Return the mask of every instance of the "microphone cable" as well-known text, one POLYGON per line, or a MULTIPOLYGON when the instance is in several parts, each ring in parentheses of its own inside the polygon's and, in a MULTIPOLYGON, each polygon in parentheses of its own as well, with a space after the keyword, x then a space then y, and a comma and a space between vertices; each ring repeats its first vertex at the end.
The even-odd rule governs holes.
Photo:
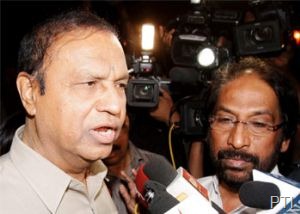
POLYGON ((168 142, 170 155, 173 168, 176 169, 176 165, 174 157, 173 149, 172 144, 172 132, 175 126, 175 123, 172 123, 169 129, 168 136, 168 142))

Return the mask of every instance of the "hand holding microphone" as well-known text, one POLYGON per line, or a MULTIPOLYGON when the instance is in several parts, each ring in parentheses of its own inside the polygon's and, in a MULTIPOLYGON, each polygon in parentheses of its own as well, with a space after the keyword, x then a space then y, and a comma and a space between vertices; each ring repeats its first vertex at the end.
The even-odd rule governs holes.
MULTIPOLYGON (((166 191, 162 194, 158 196, 167 197, 171 196, 180 202, 171 209, 164 204, 165 203, 159 204, 162 200, 151 201, 152 205, 151 206, 155 205, 159 207, 162 206, 166 208, 163 210, 168 210, 167 214, 184 213, 208 213, 212 214, 216 213, 220 213, 219 210, 214 207, 208 199, 208 194, 206 189, 194 178, 185 170, 183 168, 179 168, 177 171, 164 159, 158 159, 155 161, 153 161, 141 166, 137 172, 136 180, 135 180, 137 188, 142 195, 147 198, 150 192, 151 196, 151 192, 147 186, 147 182, 154 182, 158 183, 166 188, 166 191)), ((150 204, 148 203, 149 208, 150 204)))

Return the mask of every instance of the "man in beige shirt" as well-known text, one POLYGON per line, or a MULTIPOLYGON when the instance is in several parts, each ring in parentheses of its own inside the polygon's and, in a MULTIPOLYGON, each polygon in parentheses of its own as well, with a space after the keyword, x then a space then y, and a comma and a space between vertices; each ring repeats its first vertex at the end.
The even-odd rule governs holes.
POLYGON ((16 83, 20 97, 27 114, 25 124, 16 131, 10 152, 0 158, 0 213, 40 213, 118 213, 103 180, 107 171, 101 160, 109 155, 114 141, 119 135, 126 113, 125 87, 128 80, 128 74, 124 54, 114 29, 106 22, 93 14, 81 11, 72 11, 55 17, 38 26, 22 39, 19 55, 19 72, 16 83))

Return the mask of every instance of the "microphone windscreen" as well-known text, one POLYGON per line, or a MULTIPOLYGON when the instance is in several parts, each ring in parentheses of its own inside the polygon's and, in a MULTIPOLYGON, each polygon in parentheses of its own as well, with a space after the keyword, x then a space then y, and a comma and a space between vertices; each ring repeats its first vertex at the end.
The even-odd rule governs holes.
POLYGON ((195 68, 190 68, 178 67, 174 67, 170 70, 169 75, 172 82, 189 83, 194 83, 198 81, 198 77, 199 73, 195 68))
POLYGON ((150 180, 153 180, 158 182, 166 186, 167 186, 174 180, 177 175, 177 172, 169 162, 163 157, 158 157, 160 158, 154 159, 146 163, 143 170, 144 170, 144 173, 148 176, 150 180))
POLYGON ((178 204, 180 202, 166 191, 166 186, 163 185, 157 182, 152 180, 148 180, 145 184, 146 195, 145 197, 148 202, 148 211, 152 214, 162 214, 178 204))
POLYGON ((143 164, 138 168, 137 173, 135 177, 135 183, 138 191, 142 194, 144 193, 144 187, 145 183, 149 180, 149 178, 144 172, 144 167, 145 165, 143 164))
POLYGON ((271 207, 271 197, 280 197, 280 192, 279 188, 275 184, 267 182, 257 181, 250 181, 245 183, 240 187, 239 194, 240 199, 243 204, 249 207, 263 209, 270 209, 274 207, 275 206, 271 207))

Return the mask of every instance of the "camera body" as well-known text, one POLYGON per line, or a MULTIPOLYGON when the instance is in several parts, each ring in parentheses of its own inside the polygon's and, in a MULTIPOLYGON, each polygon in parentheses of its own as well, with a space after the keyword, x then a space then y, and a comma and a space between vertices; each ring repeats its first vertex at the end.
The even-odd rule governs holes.
MULTIPOLYGON (((185 86, 188 84, 195 88, 190 95, 201 95, 201 99, 185 100, 179 107, 181 118, 180 127, 181 131, 184 135, 201 136, 205 133, 207 124, 205 125, 206 116, 204 112, 205 101, 203 93, 207 91, 207 86, 217 70, 218 67, 227 62, 246 55, 258 55, 271 54, 280 51, 284 49, 287 37, 287 33, 290 29, 290 7, 279 1, 250 0, 242 4, 248 4, 246 9, 236 9, 225 6, 214 7, 212 1, 205 1, 192 6, 192 11, 171 21, 172 24, 166 28, 170 30, 175 28, 170 49, 170 55, 174 65, 169 71, 172 93, 177 99, 181 100, 188 90, 185 86), (254 15, 255 19, 251 20, 246 20, 246 13, 250 11, 254 15), (176 84, 183 84, 179 91, 174 91, 176 84)), ((133 78, 129 80, 126 93, 127 97, 127 105, 135 107, 142 107, 151 108, 158 105, 160 93, 160 88, 162 84, 157 65, 154 58, 151 58, 149 53, 142 53, 142 57, 138 58, 134 58, 132 65, 133 69, 133 78)), ((226 4, 226 2, 217 2, 221 4, 226 4)))
MULTIPOLYGON (((177 18, 171 22, 176 31, 171 46, 171 56, 175 65, 186 67, 195 67, 201 72, 208 70, 212 70, 229 61, 233 58, 249 55, 266 54, 280 51, 284 49, 288 36, 289 29, 291 25, 290 18, 291 8, 283 2, 277 1, 249 0, 247 10, 236 10, 225 7, 221 9, 214 8, 207 2, 201 3, 193 6, 192 12, 177 18), (201 62, 199 54, 205 48, 209 48, 214 56, 214 60, 207 64, 201 62), (222 35, 231 41, 226 45, 218 44, 222 35), (250 11, 255 19, 253 20, 247 20, 247 15, 250 11)), ((207 59, 209 54, 205 54, 207 59)), ((224 6, 227 4, 224 1, 224 6)))
POLYGON ((220 66, 225 61, 230 58, 231 50, 229 46, 223 46, 217 45, 219 37, 220 29, 221 25, 217 26, 216 23, 219 22, 224 24, 225 22, 230 23, 235 23, 237 14, 219 13, 221 12, 216 13, 208 7, 210 6, 203 3, 198 5, 193 5, 193 8, 191 12, 185 15, 178 17, 173 21, 171 23, 176 30, 173 36, 171 47, 171 56, 173 63, 177 66, 197 68, 198 72, 208 72, 220 66))
POLYGON ((284 46, 282 39, 283 39, 280 32, 280 26, 278 20, 272 20, 268 21, 258 21, 254 23, 249 24, 245 24, 237 27, 235 32, 236 36, 237 54, 241 56, 246 55, 252 55, 272 52, 281 51, 284 46))
POLYGON ((249 22, 248 20, 244 20, 245 23, 237 26, 234 33, 235 34, 236 50, 236 54, 240 56, 262 54, 266 54, 280 51, 284 49, 288 37, 288 33, 291 24, 289 18, 289 10, 279 1, 274 2, 256 1, 253 0, 249 2, 251 10, 256 20, 249 22))
POLYGON ((129 80, 126 93, 127 99, 127 103, 129 106, 138 107, 154 107, 158 105, 159 99, 159 83, 157 79, 145 78, 136 78, 138 79, 133 79, 129 80))
POLYGON ((182 104, 181 109, 181 116, 180 127, 181 131, 184 135, 193 136, 199 136, 204 138, 207 130, 206 117, 203 110, 204 109, 204 105, 203 101, 199 100, 190 100, 182 104))
POLYGON ((160 78, 157 74, 158 74, 159 70, 154 58, 144 53, 141 58, 133 58, 133 62, 132 65, 133 71, 126 90, 127 104, 132 107, 139 107, 150 108, 158 106, 160 91, 160 86, 162 82, 160 78))

